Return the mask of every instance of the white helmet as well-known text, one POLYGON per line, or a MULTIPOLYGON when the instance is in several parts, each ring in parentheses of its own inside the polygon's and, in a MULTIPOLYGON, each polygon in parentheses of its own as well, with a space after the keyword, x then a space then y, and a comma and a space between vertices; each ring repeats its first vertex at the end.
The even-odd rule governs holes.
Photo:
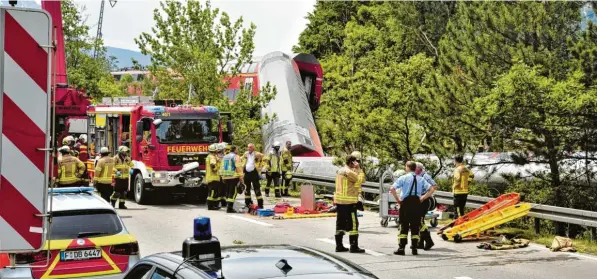
POLYGON ((83 134, 79 136, 79 140, 80 140, 84 143, 88 142, 87 141, 87 135, 83 134))
POLYGON ((362 156, 361 153, 362 152, 357 151, 353 151, 351 154, 351 156, 355 157, 358 160, 360 160, 362 156))
POLYGON ((70 151, 70 147, 66 145, 63 146, 58 149, 59 152, 64 153, 69 153, 70 151))
POLYGON ((216 151, 221 151, 225 149, 226 144, 224 143, 219 143, 217 144, 216 145, 216 151))
POLYGON ((279 141, 275 141, 273 145, 273 147, 280 147, 281 145, 279 141))
POLYGON ((109 149, 106 147, 101 147, 100 150, 100 152, 98 153, 103 154, 110 153, 109 149))

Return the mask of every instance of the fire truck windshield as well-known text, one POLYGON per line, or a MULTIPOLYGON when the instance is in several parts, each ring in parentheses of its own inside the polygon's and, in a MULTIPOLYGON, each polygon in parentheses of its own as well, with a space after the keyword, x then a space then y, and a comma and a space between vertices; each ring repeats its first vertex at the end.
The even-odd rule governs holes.
POLYGON ((219 136, 218 123, 216 120, 206 119, 172 119, 168 120, 165 120, 158 126, 156 135, 159 143, 165 144, 190 143, 214 143, 218 142, 218 134, 219 136))

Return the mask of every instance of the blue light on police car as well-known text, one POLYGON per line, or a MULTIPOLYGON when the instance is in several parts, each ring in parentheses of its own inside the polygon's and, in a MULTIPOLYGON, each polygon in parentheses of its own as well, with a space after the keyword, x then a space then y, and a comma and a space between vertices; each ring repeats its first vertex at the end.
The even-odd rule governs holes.
POLYGON ((194 219, 194 229, 193 236, 194 234, 194 239, 199 240, 210 240, 212 237, 211 226, 209 217, 199 217, 194 219))

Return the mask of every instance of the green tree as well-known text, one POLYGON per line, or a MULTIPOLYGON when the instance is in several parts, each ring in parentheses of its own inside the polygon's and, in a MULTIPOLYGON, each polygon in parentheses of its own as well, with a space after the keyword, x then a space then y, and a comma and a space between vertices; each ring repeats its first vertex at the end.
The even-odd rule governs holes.
POLYGON ((109 72, 113 63, 113 59, 106 57, 106 49, 103 45, 103 42, 89 36, 89 27, 86 23, 83 15, 86 7, 77 5, 71 0, 64 0, 62 4, 63 25, 65 45, 66 61, 69 85, 81 89, 85 89, 88 94, 96 99, 101 99, 101 97, 110 95, 113 91, 107 87, 107 81, 112 80, 109 72), (99 46, 98 50, 99 52, 98 59, 93 59, 92 52, 97 43, 99 46), (104 84, 100 87, 100 81, 104 84))
POLYGON ((135 41, 143 53, 152 57, 152 64, 149 68, 158 85, 158 98, 168 98, 187 100, 190 87, 193 92, 190 102, 194 104, 215 105, 223 111, 231 111, 235 125, 235 137, 238 143, 244 144, 249 141, 259 144, 261 140, 260 127, 269 122, 269 117, 261 118, 259 114, 252 113, 266 106, 275 94, 275 89, 265 83, 257 96, 252 96, 249 90, 242 89, 233 104, 221 93, 228 88, 233 77, 237 77, 242 66, 251 63, 254 46, 255 25, 251 24, 247 29, 243 27, 244 22, 242 17, 234 21, 224 12, 212 8, 209 0, 204 4, 197 1, 189 1, 185 3, 174 1, 161 1, 159 9, 154 10, 155 25, 152 29, 152 33, 142 33, 135 41))
POLYGON ((254 48, 253 39, 255 32, 255 27, 252 23, 249 28, 243 28, 243 21, 242 17, 232 22, 227 13, 212 8, 208 0, 205 5, 197 1, 189 1, 185 4, 175 1, 160 1, 161 10, 155 9, 154 14, 155 25, 152 29, 152 34, 144 32, 135 40, 143 54, 149 54, 152 58, 151 72, 161 72, 155 75, 160 85, 164 83, 164 79, 172 79, 172 75, 166 71, 170 70, 182 77, 184 85, 177 88, 180 93, 190 85, 197 93, 194 102, 209 105, 220 105, 223 101, 222 91, 228 87, 224 76, 229 75, 235 76, 239 73, 240 67, 251 62, 252 54, 254 48))

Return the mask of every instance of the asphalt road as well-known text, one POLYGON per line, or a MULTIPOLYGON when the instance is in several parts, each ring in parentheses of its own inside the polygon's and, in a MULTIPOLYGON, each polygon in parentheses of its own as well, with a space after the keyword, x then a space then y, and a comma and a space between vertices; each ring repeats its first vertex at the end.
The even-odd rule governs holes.
MULTIPOLYGON (((477 242, 454 243, 441 240, 436 234, 432 232, 436 246, 430 251, 420 251, 418 256, 411 256, 408 249, 406 256, 396 256, 391 253, 397 248, 397 226, 391 222, 388 228, 380 227, 378 214, 371 212, 364 212, 364 216, 360 218, 360 247, 367 249, 367 254, 357 254, 343 253, 341 255, 371 271, 380 278, 455 278, 459 279, 522 278, 550 279, 555 278, 596 278, 597 266, 597 257, 571 253, 551 252, 544 247, 534 244, 526 248, 502 251, 489 251, 476 248, 477 242)), ((244 244, 290 244, 307 246, 327 252, 334 253, 335 244, 333 239, 335 223, 335 218, 320 218, 281 220, 274 220, 270 218, 261 218, 244 214, 227 214, 224 209, 216 212, 208 211, 204 205, 182 204, 144 206, 129 202, 129 209, 119 211, 128 230, 138 238, 142 257, 155 253, 181 250, 183 240, 193 234, 192 220, 199 216, 207 216, 211 218, 213 234, 218 237, 223 246, 234 245, 232 241, 240 241, 244 244)), ((290 203, 299 204, 298 199, 287 199, 290 203)), ((272 204, 276 201, 270 198, 265 204, 272 204)), ((345 235, 345 245, 348 246, 348 237, 345 235)))

